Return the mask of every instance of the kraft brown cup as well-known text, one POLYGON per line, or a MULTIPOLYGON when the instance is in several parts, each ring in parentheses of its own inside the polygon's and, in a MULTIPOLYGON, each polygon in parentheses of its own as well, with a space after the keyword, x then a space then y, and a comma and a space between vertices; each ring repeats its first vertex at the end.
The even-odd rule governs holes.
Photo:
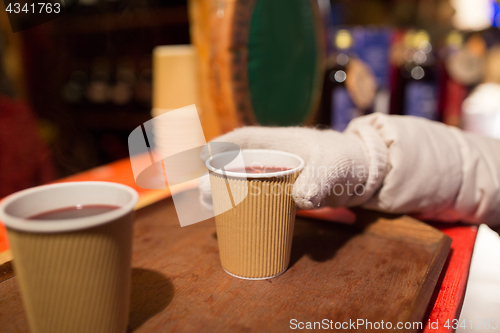
POLYGON ((5 199, 0 206, 0 219, 7 227, 8 236, 14 259, 14 267, 31 331, 36 333, 77 332, 112 332, 123 333, 127 330, 130 298, 133 209, 138 199, 138 194, 132 188, 119 184, 103 182, 75 182, 42 186, 22 191, 12 195, 5 199), (34 221, 26 218, 43 212, 79 204, 84 205, 94 204, 117 205, 117 209, 94 216, 63 220, 34 221))
POLYGON ((285 272, 289 265, 295 219, 296 206, 291 195, 293 185, 304 165, 304 161, 296 155, 279 151, 267 150, 242 150, 241 154, 246 166, 252 166, 285 167, 291 170, 270 173, 254 174, 239 172, 231 172, 230 168, 226 170, 217 165, 217 158, 225 153, 212 156, 206 163, 209 171, 221 265, 227 273, 239 278, 254 280, 273 278, 285 272), (230 193, 232 208, 227 210, 228 192, 230 193))

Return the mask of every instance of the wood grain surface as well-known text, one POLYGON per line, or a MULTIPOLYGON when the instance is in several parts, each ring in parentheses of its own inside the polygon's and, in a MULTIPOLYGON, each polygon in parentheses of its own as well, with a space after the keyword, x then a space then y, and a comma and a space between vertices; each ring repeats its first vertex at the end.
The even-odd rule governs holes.
MULTIPOLYGON (((348 225, 297 217, 294 235, 290 268, 286 273, 274 279, 261 281, 240 280, 225 273, 220 266, 214 222, 210 220, 183 228, 179 225, 172 200, 169 198, 137 211, 135 229, 132 277, 132 297, 129 332, 282 332, 290 330, 290 319, 305 322, 321 321, 325 319, 341 322, 360 319, 376 322, 410 322, 422 320, 449 250, 452 240, 435 228, 405 216, 393 217, 365 211, 356 211, 357 221, 352 225, 348 225)), ((0 283, 0 326, 2 332, 29 332, 19 293, 16 276, 0 283)), ((360 331, 369 331, 360 327, 360 331)))
MULTIPOLYGON (((210 37, 211 56, 208 70, 210 98, 217 112, 222 132, 227 132, 242 125, 254 125, 259 123, 254 112, 248 74, 250 62, 258 62, 263 59, 249 59, 249 49, 255 45, 249 45, 249 37, 256 0, 227 0, 225 1, 213 1, 210 10, 211 19, 209 23, 210 29, 210 37)), ((311 98, 307 112, 304 116, 303 124, 312 125, 319 107, 324 67, 325 48, 319 8, 316 0, 309 0, 312 14, 314 18, 315 26, 317 55, 314 84, 307 92, 311 94, 311 98)), ((277 33, 276 31, 269 31, 266 37, 260 36, 264 40, 277 33)), ((294 29, 300 29, 298 24, 294 29)), ((296 52, 302 52, 299 47, 296 52)), ((270 53, 276 52, 269 49, 270 53)), ((190 0, 194 3, 198 0, 190 0)), ((285 118, 283 124, 287 124, 285 118)))
POLYGON ((212 30, 210 24, 212 10, 215 5, 213 0, 189 0, 187 3, 188 6, 191 42, 196 49, 198 66, 197 71, 197 79, 199 86, 199 101, 197 108, 200 115, 200 119, 205 137, 207 142, 222 134, 221 129, 221 123, 216 112, 215 106, 210 94, 210 70, 211 46, 211 34, 212 30))

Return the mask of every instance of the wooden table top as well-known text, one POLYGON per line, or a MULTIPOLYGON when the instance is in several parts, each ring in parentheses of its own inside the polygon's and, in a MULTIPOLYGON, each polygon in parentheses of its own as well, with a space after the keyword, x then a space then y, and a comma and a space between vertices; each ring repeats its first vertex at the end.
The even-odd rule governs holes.
MULTIPOLYGON (((441 232, 427 225, 407 217, 381 217, 377 213, 359 211, 357 225, 351 226, 297 217, 290 266, 286 273, 274 279, 259 281, 240 280, 225 273, 220 265, 214 221, 210 220, 186 227, 180 228, 171 197, 139 210, 136 215, 133 257, 130 332, 274 332, 289 331, 292 319, 302 322, 329 320, 341 322, 358 319, 377 321, 405 322, 422 320, 447 255, 451 241, 441 232)), ((2 332, 29 332, 15 276, 0 284, 0 325, 2 332)))

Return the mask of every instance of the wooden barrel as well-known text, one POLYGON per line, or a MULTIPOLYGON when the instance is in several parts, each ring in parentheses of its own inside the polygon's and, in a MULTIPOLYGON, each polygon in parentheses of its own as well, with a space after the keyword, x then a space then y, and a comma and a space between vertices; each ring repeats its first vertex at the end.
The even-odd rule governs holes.
POLYGON ((324 51, 322 25, 316 0, 229 0, 215 2, 211 9, 211 41, 212 49, 210 61, 210 92, 224 132, 245 124, 253 124, 285 126, 307 124, 312 122, 318 108, 321 92, 324 67, 324 51))

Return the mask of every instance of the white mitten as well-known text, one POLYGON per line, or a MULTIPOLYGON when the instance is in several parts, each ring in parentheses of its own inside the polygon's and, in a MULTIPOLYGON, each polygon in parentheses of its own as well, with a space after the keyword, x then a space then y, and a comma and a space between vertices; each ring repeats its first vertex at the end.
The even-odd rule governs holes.
MULTIPOLYGON (((342 133, 331 130, 321 130, 309 128, 294 127, 284 128, 262 127, 244 127, 233 131, 218 138, 214 141, 235 143, 242 149, 269 149, 289 152, 301 156, 307 164, 296 181, 293 188, 292 195, 298 207, 302 209, 310 209, 319 207, 327 204, 334 207, 359 205, 368 200, 380 185, 384 175, 385 161, 378 156, 369 156, 369 151, 357 133, 342 133)), ((203 182, 200 187, 204 197, 208 195, 209 186, 203 182)), ((373 132, 369 127, 366 131, 373 132)))
MULTIPOLYGON (((292 194, 298 208, 309 209, 326 204, 334 207, 345 206, 357 206, 392 213, 416 213, 423 219, 446 221, 461 221, 473 223, 486 223, 493 227, 500 227, 500 140, 470 134, 440 123, 409 116, 392 116, 376 113, 353 120, 343 134, 334 131, 292 127, 282 128, 247 127, 239 129, 218 138, 214 141, 235 143, 242 148, 271 149, 286 151, 299 155, 306 161, 306 166, 295 183, 292 194)), ((210 198, 209 185, 204 184, 201 195, 210 198)))

